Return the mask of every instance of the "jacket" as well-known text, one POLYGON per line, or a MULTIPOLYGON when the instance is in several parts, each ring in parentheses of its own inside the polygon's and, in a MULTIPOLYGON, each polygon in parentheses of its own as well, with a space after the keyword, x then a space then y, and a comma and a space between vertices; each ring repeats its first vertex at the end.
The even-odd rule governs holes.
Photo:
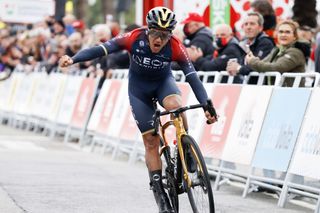
MULTIPOLYGON (((305 72, 305 68, 306 62, 304 52, 295 46, 295 43, 290 45, 282 48, 278 47, 274 47, 270 54, 262 60, 255 58, 250 61, 249 67, 258 72, 277 71, 281 73, 288 72, 293 72, 297 73, 301 72, 305 72)), ((293 79, 288 79, 284 82, 284 86, 291 86, 293 82, 293 79)))
POLYGON ((187 47, 195 46, 201 49, 205 58, 206 57, 212 58, 213 52, 214 52, 213 41, 213 37, 212 33, 210 29, 206 27, 203 27, 191 35, 190 34, 184 42, 184 45, 187 47))
POLYGON ((218 54, 216 58, 212 59, 209 59, 205 57, 201 57, 196 60, 195 62, 196 68, 197 66, 199 70, 206 71, 225 71, 226 69, 227 64, 228 60, 232 58, 236 58, 240 64, 242 63, 244 56, 244 52, 239 45, 238 41, 234 38, 232 38, 225 47, 222 48, 218 50, 218 54))
MULTIPOLYGON (((261 59, 265 58, 271 51, 274 47, 274 43, 272 39, 273 38, 268 37, 265 33, 262 32, 258 34, 255 39, 250 46, 250 49, 254 56, 258 57, 261 59)), ((247 75, 252 71, 254 71, 247 65, 241 65, 239 72, 242 75, 247 75)), ((240 42, 240 46, 244 48, 248 41, 246 38, 245 40, 244 40, 240 42)))

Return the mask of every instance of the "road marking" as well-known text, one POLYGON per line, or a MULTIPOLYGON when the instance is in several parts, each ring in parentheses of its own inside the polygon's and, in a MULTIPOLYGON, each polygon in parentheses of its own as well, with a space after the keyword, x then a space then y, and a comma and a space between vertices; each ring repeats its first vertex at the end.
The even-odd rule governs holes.
POLYGON ((45 151, 46 149, 37 145, 32 142, 24 141, 18 141, 0 140, 0 150, 3 151, 9 150, 26 151, 45 151))

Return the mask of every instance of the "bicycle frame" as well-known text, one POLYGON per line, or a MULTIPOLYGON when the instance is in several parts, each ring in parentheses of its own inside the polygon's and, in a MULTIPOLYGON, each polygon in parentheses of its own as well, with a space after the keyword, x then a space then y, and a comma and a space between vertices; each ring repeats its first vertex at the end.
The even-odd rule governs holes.
MULTIPOLYGON (((191 179, 188 174, 187 167, 185 162, 184 151, 182 143, 182 137, 187 134, 187 133, 183 124, 183 120, 181 114, 179 113, 172 113, 173 119, 168 121, 163 125, 162 126, 160 121, 160 126, 162 127, 161 132, 164 141, 164 145, 163 145, 160 150, 160 154, 161 156, 164 150, 168 145, 168 144, 167 140, 165 136, 165 132, 168 127, 172 125, 175 127, 176 131, 176 139, 178 150, 179 156, 181 160, 181 164, 183 169, 183 177, 187 184, 189 189, 192 185, 192 183, 191 179)), ((196 156, 196 161, 199 161, 197 154, 196 156)), ((203 172, 201 167, 199 171, 203 172)), ((194 150, 191 151, 194 152, 194 150)))

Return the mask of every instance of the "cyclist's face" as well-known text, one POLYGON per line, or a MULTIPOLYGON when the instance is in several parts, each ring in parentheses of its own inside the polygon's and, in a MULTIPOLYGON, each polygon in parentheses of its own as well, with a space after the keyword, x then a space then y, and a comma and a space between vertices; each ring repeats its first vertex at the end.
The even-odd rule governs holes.
POLYGON ((172 35, 170 31, 166 31, 154 29, 149 29, 148 32, 148 38, 150 46, 151 51, 154 53, 158 53, 167 43, 171 37, 171 35, 172 35))

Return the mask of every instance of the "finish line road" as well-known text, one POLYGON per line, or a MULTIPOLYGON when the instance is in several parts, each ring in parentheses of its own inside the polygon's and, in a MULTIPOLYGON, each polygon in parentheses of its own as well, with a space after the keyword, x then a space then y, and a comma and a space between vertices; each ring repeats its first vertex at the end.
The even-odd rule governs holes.
MULTIPOLYGON (((109 153, 103 156, 98 153, 92 153, 88 151, 79 149, 78 145, 65 145, 60 141, 50 141, 48 137, 0 125, 0 213, 154 213, 158 211, 150 190, 147 170, 141 161, 130 166, 124 156, 112 161, 109 153)), ((241 196, 243 189, 233 186, 225 185, 218 191, 214 192, 217 213, 284 213, 313 212, 312 209, 288 203, 285 209, 277 207, 277 199, 262 193, 251 193, 245 200, 241 196)), ((191 212, 185 196, 181 198, 182 213, 191 212)))

